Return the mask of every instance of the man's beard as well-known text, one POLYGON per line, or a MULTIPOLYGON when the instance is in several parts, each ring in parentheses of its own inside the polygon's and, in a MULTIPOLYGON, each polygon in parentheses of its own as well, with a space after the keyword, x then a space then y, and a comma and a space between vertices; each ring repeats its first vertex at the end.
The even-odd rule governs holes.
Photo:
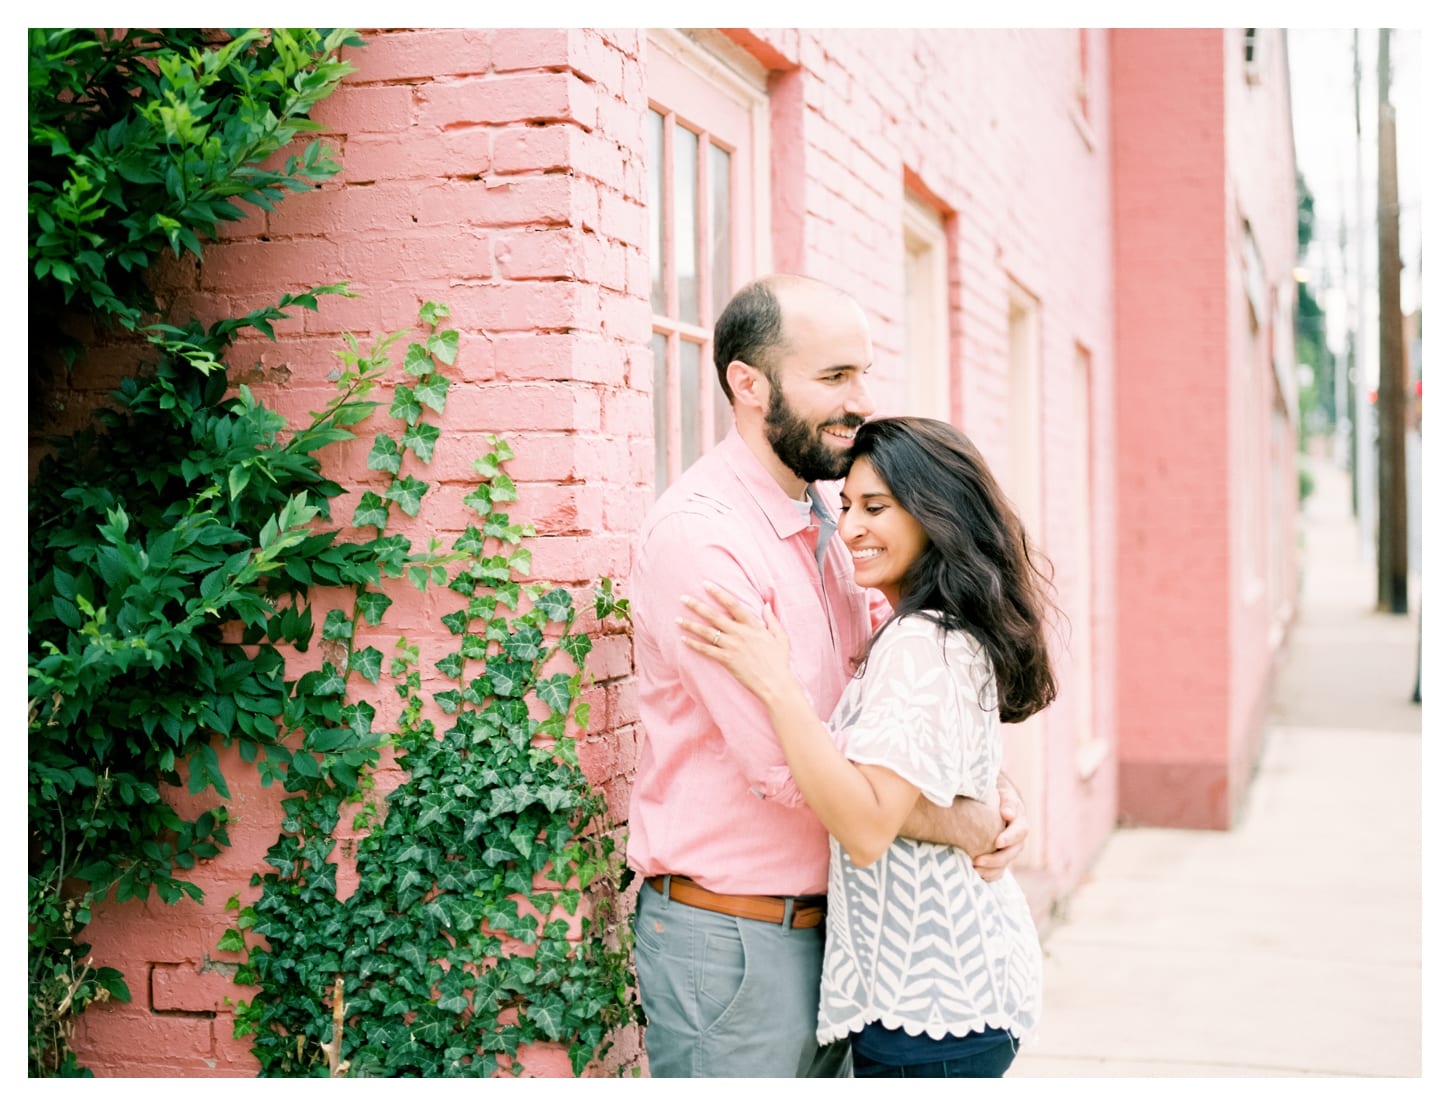
MULTIPOLYGON (((848 473, 852 459, 848 450, 833 449, 822 440, 819 428, 813 428, 787 404, 782 389, 771 382, 770 404, 765 419, 766 437, 779 459, 793 472, 807 482, 841 479, 848 473)), ((859 415, 844 413, 829 424, 854 429, 866 421, 859 415)))

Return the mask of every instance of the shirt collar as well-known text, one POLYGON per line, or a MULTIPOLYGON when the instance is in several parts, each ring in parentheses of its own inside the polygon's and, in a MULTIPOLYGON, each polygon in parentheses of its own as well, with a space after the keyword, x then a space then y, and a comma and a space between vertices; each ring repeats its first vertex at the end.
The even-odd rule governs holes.
MULTIPOLYGON (((751 451, 735 427, 717 445, 729 467, 772 525, 780 539, 784 539, 799 533, 810 525, 810 514, 801 510, 797 502, 790 498, 751 451)), ((818 489, 808 485, 808 493, 819 495, 818 489)))

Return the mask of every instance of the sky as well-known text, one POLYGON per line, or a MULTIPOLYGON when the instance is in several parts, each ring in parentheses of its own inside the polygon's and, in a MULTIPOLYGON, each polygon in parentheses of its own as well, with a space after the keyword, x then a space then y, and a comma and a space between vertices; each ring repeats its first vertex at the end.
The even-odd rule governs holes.
MULTIPOLYGON (((1342 352, 1345 325, 1349 325, 1355 274, 1354 243, 1355 223, 1354 31, 1350 29, 1289 29, 1288 42, 1292 110, 1297 162, 1315 199, 1316 242, 1305 258, 1313 286, 1328 314, 1330 348, 1342 352), (1343 219, 1350 248, 1338 247, 1343 219)), ((1421 134, 1423 34, 1415 29, 1391 31, 1391 102, 1395 109, 1398 151, 1398 182, 1401 208, 1402 306, 1408 312, 1421 305, 1422 215, 1423 180, 1421 134)), ((1376 257, 1378 29, 1359 30, 1362 180, 1358 224, 1364 236, 1368 309, 1374 309, 1374 266, 1376 257)))

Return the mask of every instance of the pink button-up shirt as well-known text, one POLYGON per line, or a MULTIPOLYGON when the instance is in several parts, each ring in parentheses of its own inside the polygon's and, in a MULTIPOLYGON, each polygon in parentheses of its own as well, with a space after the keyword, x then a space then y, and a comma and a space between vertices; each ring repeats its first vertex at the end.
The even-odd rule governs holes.
POLYGON ((702 581, 713 581, 760 610, 770 604, 790 637, 790 664, 823 720, 830 715, 851 673, 850 659, 860 652, 870 631, 867 594, 855 585, 849 555, 839 539, 830 541, 822 569, 816 562, 818 520, 788 498, 734 430, 663 494, 644 523, 630 587, 643 736, 630 806, 628 861, 640 875, 681 874, 718 893, 784 895, 824 893, 828 874, 828 834, 799 794, 763 706, 720 665, 684 647, 675 618, 690 615, 679 599, 682 594, 704 597, 702 581))

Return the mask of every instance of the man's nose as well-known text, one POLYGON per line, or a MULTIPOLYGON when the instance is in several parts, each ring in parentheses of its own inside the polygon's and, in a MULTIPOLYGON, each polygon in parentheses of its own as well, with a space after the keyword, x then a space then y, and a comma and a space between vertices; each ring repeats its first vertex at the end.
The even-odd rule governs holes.
POLYGON ((869 417, 874 410, 874 403, 864 376, 860 374, 855 374, 846 401, 845 407, 848 412, 864 418, 869 417))

